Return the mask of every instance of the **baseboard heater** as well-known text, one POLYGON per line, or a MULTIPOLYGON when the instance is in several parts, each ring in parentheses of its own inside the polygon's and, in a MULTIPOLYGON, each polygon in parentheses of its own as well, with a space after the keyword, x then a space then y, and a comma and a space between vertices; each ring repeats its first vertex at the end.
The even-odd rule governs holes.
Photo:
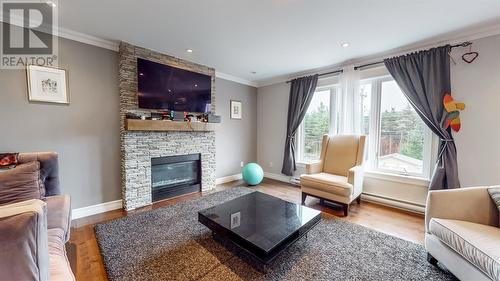
POLYGON ((394 198, 378 195, 370 193, 362 192, 362 200, 372 202, 377 204, 384 205, 413 212, 423 214, 421 213, 425 213, 425 205, 423 205, 405 200, 401 200, 394 198))
POLYGON ((300 177, 294 177, 296 176, 290 178, 290 183, 297 186, 300 186, 300 177))

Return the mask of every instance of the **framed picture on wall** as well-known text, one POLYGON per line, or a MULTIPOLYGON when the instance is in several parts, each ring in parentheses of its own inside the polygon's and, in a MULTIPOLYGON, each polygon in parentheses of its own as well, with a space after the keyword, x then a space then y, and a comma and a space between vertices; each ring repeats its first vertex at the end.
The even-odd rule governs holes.
POLYGON ((230 103, 230 118, 233 119, 242 119, 242 105, 241 101, 231 100, 230 103))
POLYGON ((69 98, 67 89, 66 70, 56 68, 32 65, 27 66, 28 94, 29 101, 69 104, 69 98))

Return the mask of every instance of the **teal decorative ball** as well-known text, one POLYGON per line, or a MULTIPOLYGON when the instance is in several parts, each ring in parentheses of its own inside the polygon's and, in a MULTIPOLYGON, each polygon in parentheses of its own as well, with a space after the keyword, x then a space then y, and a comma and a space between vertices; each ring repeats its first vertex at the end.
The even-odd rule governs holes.
POLYGON ((250 163, 246 165, 245 165, 242 171, 242 175, 243 179, 247 184, 252 185, 257 185, 263 180, 263 176, 264 174, 263 170, 258 164, 254 163, 250 163))

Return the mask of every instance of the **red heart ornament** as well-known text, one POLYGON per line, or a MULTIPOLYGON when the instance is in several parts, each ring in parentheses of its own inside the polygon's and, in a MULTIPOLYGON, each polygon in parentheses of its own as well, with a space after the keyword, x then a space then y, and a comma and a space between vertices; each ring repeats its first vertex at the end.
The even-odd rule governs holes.
POLYGON ((463 60, 468 63, 472 63, 479 55, 479 53, 475 52, 469 52, 464 54, 463 53, 462 58, 463 60))

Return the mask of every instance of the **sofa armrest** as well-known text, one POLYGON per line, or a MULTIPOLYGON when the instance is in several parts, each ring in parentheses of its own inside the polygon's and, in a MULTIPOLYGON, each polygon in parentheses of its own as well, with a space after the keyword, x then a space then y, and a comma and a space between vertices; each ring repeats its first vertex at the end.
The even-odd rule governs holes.
POLYGON ((49 280, 48 248, 47 227, 47 212, 46 203, 40 200, 34 199, 11 204, 0 206, 0 265, 1 279, 8 281, 12 280, 43 281, 49 280))
POLYGON ((463 188, 447 190, 441 190, 429 191, 427 198, 425 217, 425 222, 426 232, 428 232, 430 219, 435 218, 450 219, 466 221, 481 224, 493 226, 498 226, 498 212, 487 191, 488 187, 471 187, 467 188, 463 188))
POLYGON ((69 195, 57 195, 55 196, 46 197, 45 201, 47 205, 47 209, 48 213, 47 218, 47 223, 48 229, 58 228, 63 230, 65 235, 64 238, 64 242, 68 242, 70 237, 71 221, 71 201, 69 195))
POLYGON ((313 162, 306 164, 306 174, 312 174, 321 173, 323 170, 323 161, 315 161, 317 162, 313 162))
POLYGON ((352 168, 348 170, 348 183, 352 184, 354 190, 352 191, 356 194, 357 194, 362 192, 362 188, 364 176, 364 169, 362 165, 360 165, 352 168))

